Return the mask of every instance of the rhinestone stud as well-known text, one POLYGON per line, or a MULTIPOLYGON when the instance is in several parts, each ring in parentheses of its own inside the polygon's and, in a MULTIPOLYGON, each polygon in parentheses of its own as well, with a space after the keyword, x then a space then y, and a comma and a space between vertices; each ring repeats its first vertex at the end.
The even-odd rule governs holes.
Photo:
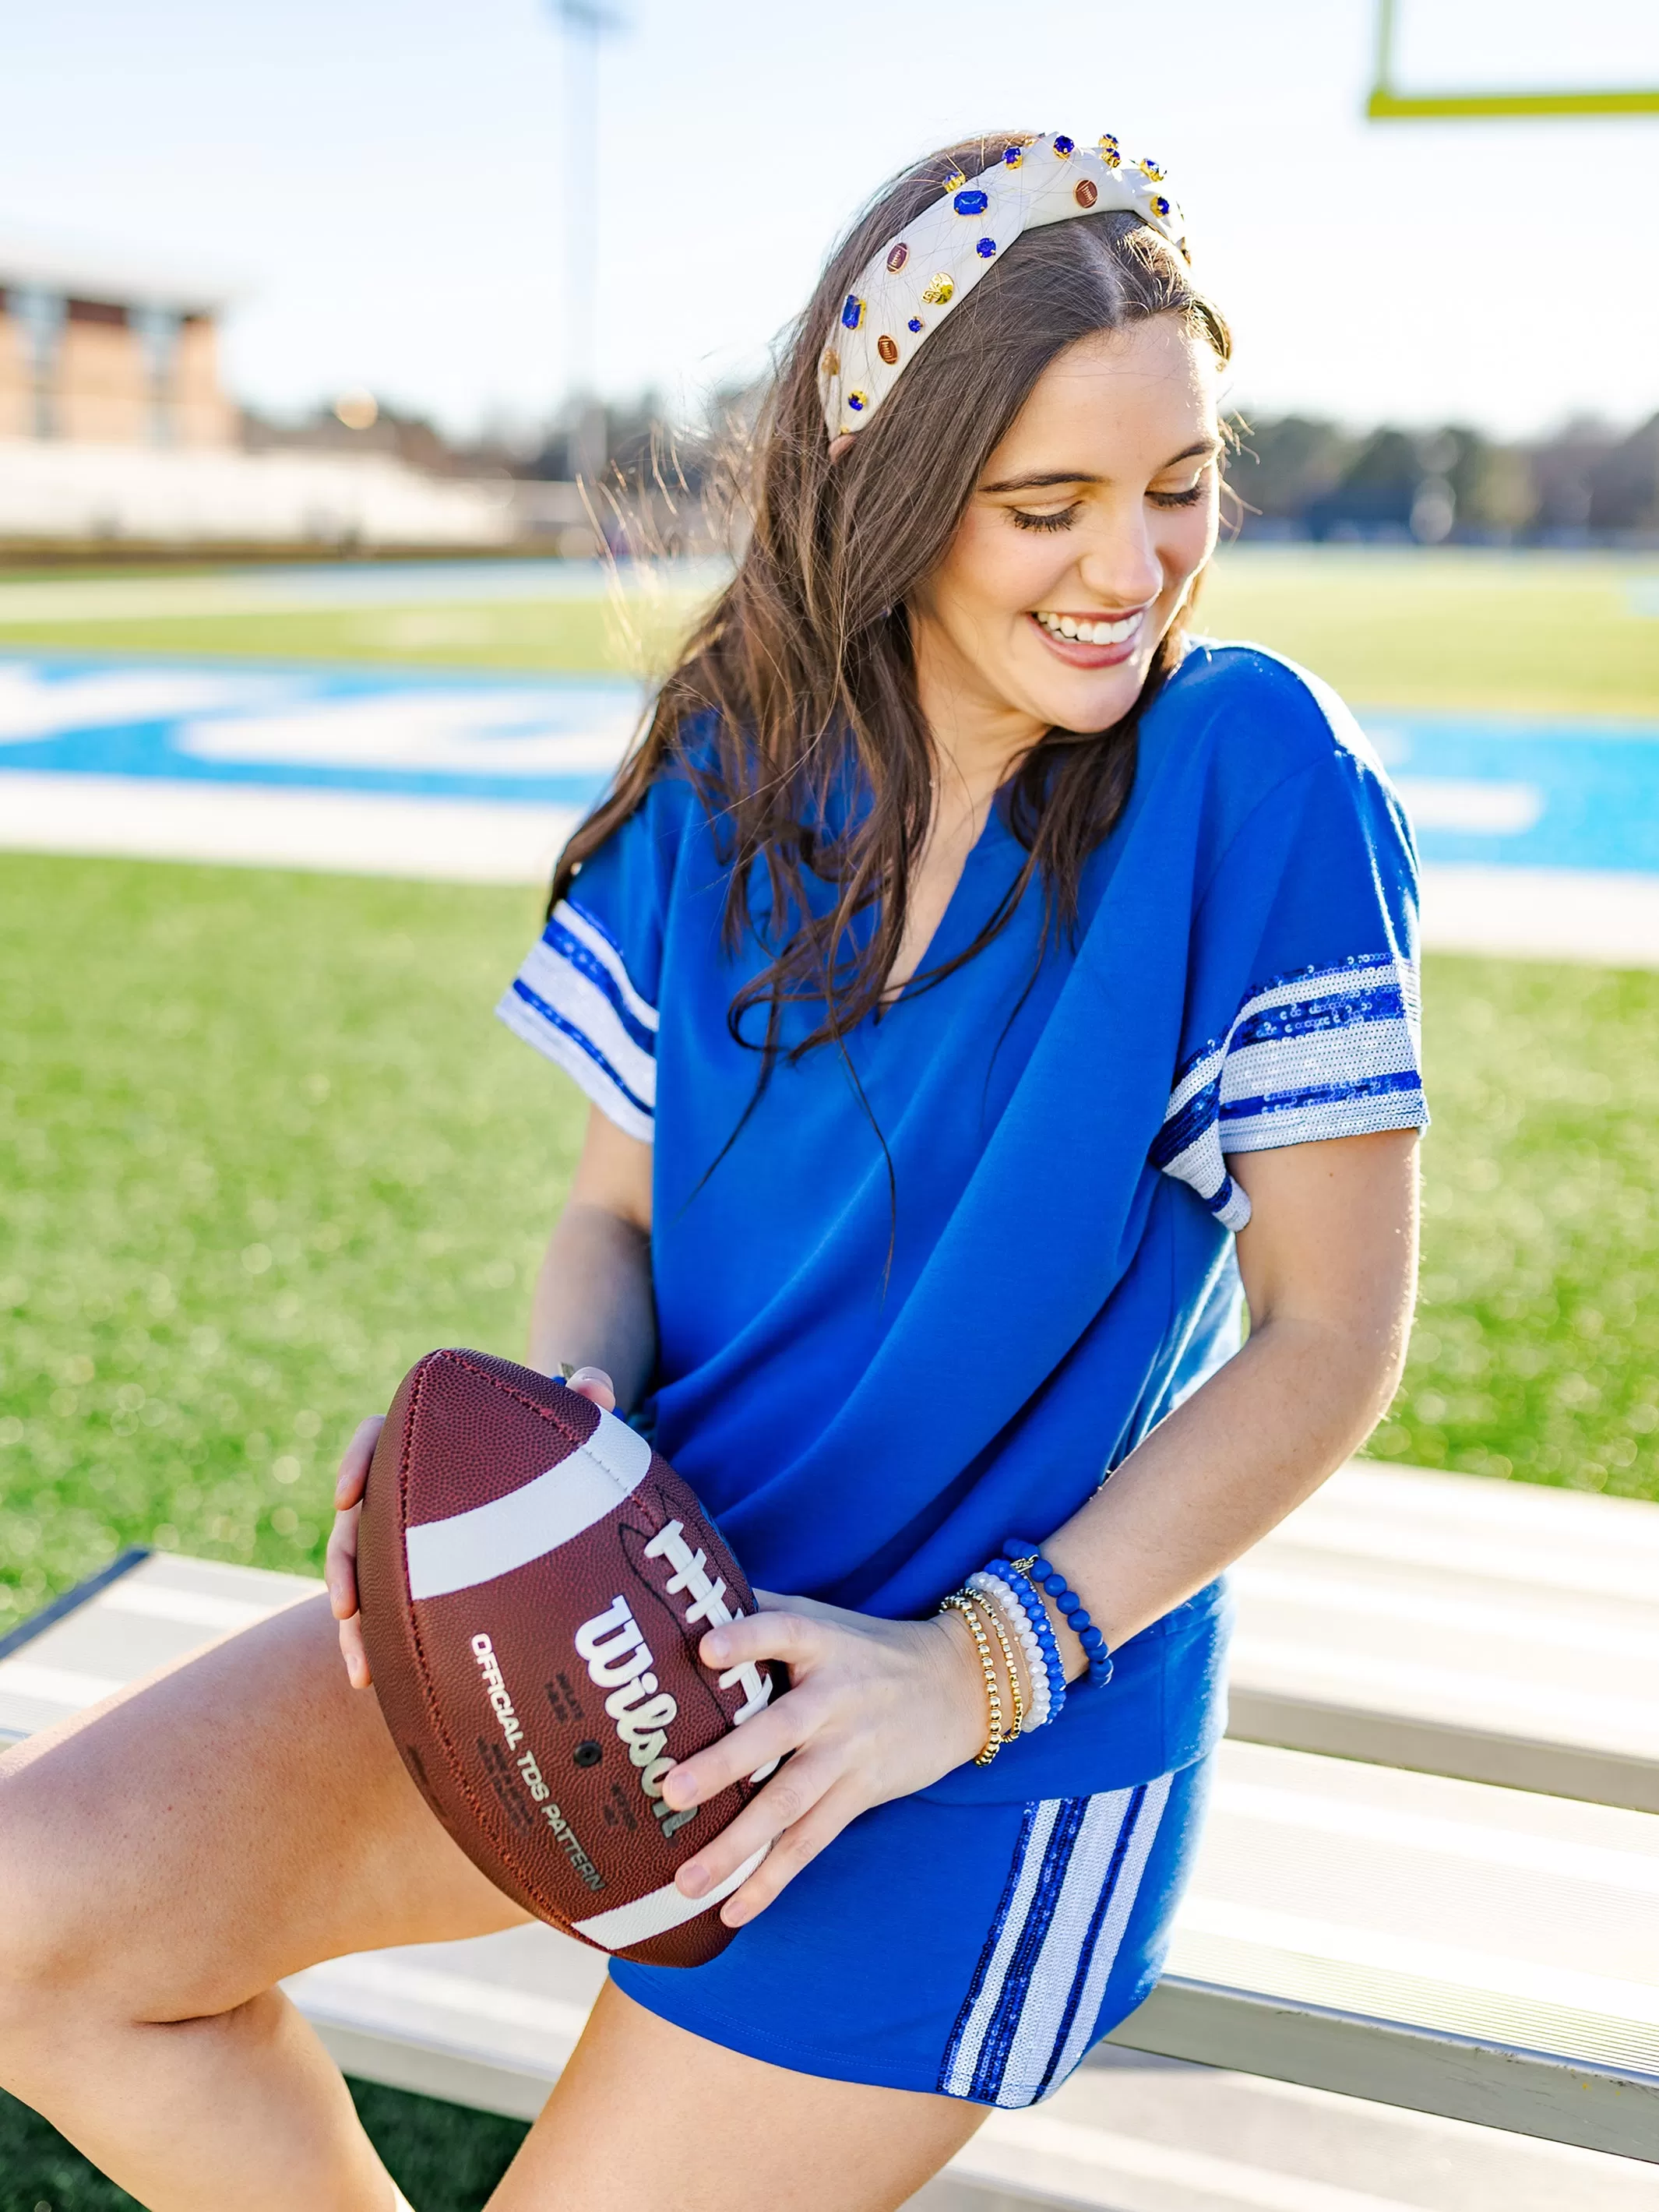
POLYGON ((850 330, 856 330, 861 324, 865 310, 865 302, 855 295, 848 295, 844 304, 841 318, 843 325, 850 330))

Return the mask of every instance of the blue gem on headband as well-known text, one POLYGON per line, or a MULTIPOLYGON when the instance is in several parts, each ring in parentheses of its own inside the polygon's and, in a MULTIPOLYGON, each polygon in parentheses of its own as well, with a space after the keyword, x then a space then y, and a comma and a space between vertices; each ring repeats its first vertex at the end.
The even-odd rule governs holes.
POLYGON ((912 332, 920 333, 923 328, 923 324, 919 318, 913 317, 908 320, 908 326, 912 332))
POLYGON ((988 260, 994 256, 997 250, 995 240, 988 236, 983 236, 977 241, 976 251, 980 257, 988 260))
POLYGON ((1057 156, 1063 158, 1067 157, 1074 151, 1074 141, 1067 136, 1057 135, 1053 141, 1054 149, 1057 156))
POLYGON ((1024 150, 1021 145, 1011 145, 1006 149, 1002 157, 1005 166, 1012 169, 1018 168, 1022 165, 1024 150))
POLYGON ((966 189, 957 192, 952 201, 957 214, 966 216, 983 214, 989 205, 989 196, 986 191, 975 189, 966 189))
POLYGON ((866 394, 856 391, 848 394, 848 405, 853 411, 862 412, 866 404, 866 394))
POLYGON ((842 310, 841 319, 844 326, 849 329, 858 329, 862 320, 864 311, 864 302, 855 295, 848 295, 842 310))

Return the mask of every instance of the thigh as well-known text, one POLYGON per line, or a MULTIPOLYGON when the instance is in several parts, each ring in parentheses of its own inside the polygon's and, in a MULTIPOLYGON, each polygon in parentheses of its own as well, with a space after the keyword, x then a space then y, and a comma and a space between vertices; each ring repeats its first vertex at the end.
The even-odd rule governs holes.
POLYGON ((56 1985, 95 1978, 113 2001, 150 2020, 225 2011, 299 1968, 351 1950, 486 1933, 527 1917, 471 1865, 409 1781, 370 1692, 348 1686, 325 1599, 295 1606, 20 1747, 0 1762, 0 1891, 30 1900, 25 1917, 56 1985))
POLYGON ((891 2212, 906 2203, 973 2134, 987 2115, 984 2107, 950 2098, 804 2074, 724 2047, 655 2015, 607 1983, 551 2100, 489 2206, 499 2212, 659 2212, 669 2204, 678 2212, 891 2212))

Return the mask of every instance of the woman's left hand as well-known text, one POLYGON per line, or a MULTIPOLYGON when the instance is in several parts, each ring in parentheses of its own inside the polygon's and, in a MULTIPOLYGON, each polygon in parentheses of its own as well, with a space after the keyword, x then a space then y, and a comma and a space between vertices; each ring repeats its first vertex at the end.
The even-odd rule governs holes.
POLYGON ((663 1781, 664 1799, 674 1809, 702 1803, 787 1753, 793 1756, 730 1824, 678 1873, 678 1885, 687 1896, 705 1896, 764 1844, 772 1846, 760 1867, 722 1904, 721 1918, 738 1927, 768 1907, 789 1881, 861 1812, 929 1786, 982 1748, 988 1727, 984 1678, 964 1623, 951 1613, 920 1623, 883 1620, 809 1601, 757 1592, 759 1612, 710 1631, 700 1641, 703 1663, 721 1671, 741 1662, 783 1661, 793 1685, 787 1693, 710 1748, 675 1765, 663 1781))

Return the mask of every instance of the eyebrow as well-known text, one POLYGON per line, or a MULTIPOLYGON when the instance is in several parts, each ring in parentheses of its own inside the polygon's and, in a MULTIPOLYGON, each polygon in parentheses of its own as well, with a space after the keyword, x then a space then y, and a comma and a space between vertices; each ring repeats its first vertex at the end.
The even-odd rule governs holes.
MULTIPOLYGON (((1028 490, 1073 484, 1093 484, 1103 481, 1098 475, 1089 471, 1060 471, 1042 472, 1034 472, 981 485, 979 489, 984 495, 1028 490)), ((1221 450, 1219 440, 1201 440, 1167 460, 1156 473, 1162 474, 1188 459, 1214 458, 1221 450)))

